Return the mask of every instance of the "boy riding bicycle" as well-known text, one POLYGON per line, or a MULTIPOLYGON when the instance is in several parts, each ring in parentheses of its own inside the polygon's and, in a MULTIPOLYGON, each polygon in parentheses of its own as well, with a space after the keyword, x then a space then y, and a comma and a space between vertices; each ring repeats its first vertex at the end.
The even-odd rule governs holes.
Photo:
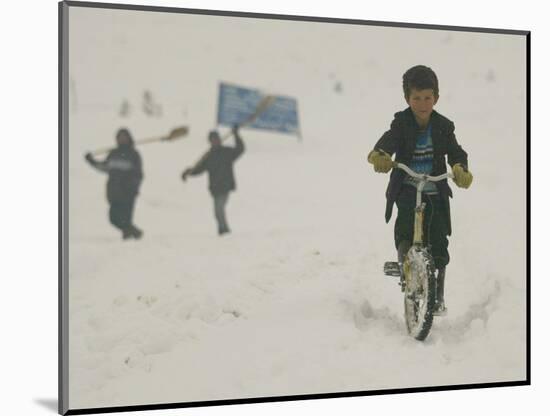
MULTIPOLYGON (((471 184, 474 176, 469 172, 467 154, 458 143, 454 135, 454 123, 432 109, 439 99, 438 79, 434 71, 425 66, 420 65, 410 68, 403 76, 403 87, 404 95, 409 107, 403 111, 396 113, 389 130, 384 133, 368 156, 369 163, 373 164, 376 172, 387 173, 394 167, 391 157, 395 153, 395 161, 406 165, 416 172, 436 176, 446 173, 445 155, 452 170, 455 182, 459 187, 468 188, 471 184)), ((437 271, 437 288, 435 314, 445 314, 444 290, 445 270, 450 258, 448 251, 448 238, 451 234, 451 228, 449 198, 453 195, 446 179, 436 183, 427 183, 422 192, 422 201, 426 203, 424 227, 424 236, 426 244, 431 247, 431 252, 437 271)), ((416 179, 399 169, 393 169, 386 193, 387 202, 385 215, 386 223, 390 220, 394 202, 398 209, 394 230, 395 245, 398 253, 398 264, 402 266, 404 258, 413 240, 414 214, 416 194, 416 179)))

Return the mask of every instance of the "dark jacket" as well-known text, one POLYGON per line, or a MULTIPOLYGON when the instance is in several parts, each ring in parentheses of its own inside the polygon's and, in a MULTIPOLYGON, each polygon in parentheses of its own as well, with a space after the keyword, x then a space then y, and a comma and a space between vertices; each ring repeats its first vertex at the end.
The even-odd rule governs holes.
POLYGON ((193 176, 198 175, 206 171, 209 173, 209 189, 212 195, 216 195, 223 194, 236 189, 236 184, 233 171, 233 162, 244 152, 245 147, 241 137, 237 134, 235 137, 235 147, 224 146, 212 147, 189 173, 193 176))
POLYGON ((136 197, 143 177, 141 157, 132 144, 128 145, 121 145, 110 151, 106 159, 100 162, 90 159, 90 164, 99 170, 108 173, 107 190, 107 198, 110 203, 118 201, 127 201, 136 197))
MULTIPOLYGON (((403 111, 396 113, 388 131, 384 133, 375 145, 375 149, 380 149, 391 155, 395 154, 395 161, 408 165, 410 164, 416 145, 419 128, 410 107, 403 111)), ((460 162, 467 169, 467 154, 457 142, 454 132, 454 123, 434 110, 431 117, 433 149, 434 153, 432 176, 436 176, 447 172, 445 157, 447 155, 447 161, 450 166, 460 162)), ((386 193, 387 202, 385 215, 386 223, 390 220, 394 204, 400 192, 406 173, 399 169, 392 169, 386 193)), ((437 188, 446 210, 448 225, 448 235, 451 235, 451 227, 449 199, 453 196, 447 180, 436 182, 437 188)))

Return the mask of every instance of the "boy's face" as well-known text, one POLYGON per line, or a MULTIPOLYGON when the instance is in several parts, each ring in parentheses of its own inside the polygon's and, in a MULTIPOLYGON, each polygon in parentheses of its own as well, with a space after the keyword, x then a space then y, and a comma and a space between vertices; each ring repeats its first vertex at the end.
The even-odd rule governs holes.
POLYGON ((434 93, 432 89, 426 89, 418 90, 413 88, 410 93, 409 98, 407 102, 411 108, 418 124, 422 127, 427 125, 430 119, 431 114, 433 110, 434 105, 437 103, 438 97, 434 96, 434 93))

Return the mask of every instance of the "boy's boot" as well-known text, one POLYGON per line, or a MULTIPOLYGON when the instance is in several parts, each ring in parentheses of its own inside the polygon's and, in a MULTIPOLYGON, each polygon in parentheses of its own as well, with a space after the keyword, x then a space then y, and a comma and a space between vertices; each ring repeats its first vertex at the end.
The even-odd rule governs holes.
POLYGON ((410 242, 405 240, 404 240, 399 243, 397 256, 398 258, 398 263, 401 273, 401 278, 400 283, 402 291, 406 290, 405 289, 404 280, 404 273, 403 266, 405 257, 410 247, 410 242))
POLYGON ((404 240, 399 243, 397 256, 398 254, 398 263, 402 265, 405 257, 410 247, 410 242, 405 240, 404 240))
POLYGON ((445 305, 444 296, 445 268, 445 267, 438 269, 437 268, 436 289, 436 296, 433 315, 436 316, 445 316, 447 312, 447 309, 445 305))

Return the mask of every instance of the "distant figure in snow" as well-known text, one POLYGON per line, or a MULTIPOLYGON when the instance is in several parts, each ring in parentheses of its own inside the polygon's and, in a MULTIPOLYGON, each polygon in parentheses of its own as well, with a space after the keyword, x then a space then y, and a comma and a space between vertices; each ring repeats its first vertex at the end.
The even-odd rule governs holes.
MULTIPOLYGON (((393 167, 391 156, 395 153, 395 161, 408 165, 414 172, 437 176, 447 172, 446 162, 451 166, 457 186, 468 189, 474 179, 468 168, 468 155, 457 142, 454 123, 433 109, 439 98, 438 80, 434 71, 426 66, 418 65, 407 70, 402 78, 404 97, 409 107, 395 114, 389 130, 384 133, 368 156, 368 162, 373 164, 375 172, 388 173, 393 167)), ((422 200, 427 204, 424 223, 424 237, 430 246, 437 271, 437 289, 435 310, 438 315, 445 314, 444 289, 445 270, 450 259, 448 249, 448 238, 451 234, 451 223, 449 202, 452 192, 446 180, 434 183, 430 182, 422 190, 422 200)), ((398 257, 398 263, 402 266, 404 258, 412 243, 416 192, 416 180, 399 169, 393 169, 386 193, 387 201, 385 218, 387 223, 390 219, 394 203, 398 210, 394 230, 395 245, 398 257)))
POLYGON ((162 114, 162 108, 160 104, 155 103, 151 91, 145 89, 143 96, 143 111, 149 116, 156 117, 160 117, 162 114))
POLYGON ((119 115, 122 117, 128 117, 130 114, 130 105, 128 101, 128 100, 124 99, 122 103, 119 111, 119 115))
POLYGON ((134 143, 130 133, 126 128, 121 128, 116 135, 116 139, 117 147, 110 151, 104 161, 96 161, 91 153, 85 154, 85 159, 95 168, 108 174, 107 189, 107 199, 110 205, 109 214, 109 218, 112 225, 121 230, 123 239, 128 239, 133 238, 138 239, 142 237, 143 232, 133 224, 132 218, 135 201, 138 194, 140 185, 143 178, 142 165, 141 157, 134 147, 134 143))
POLYGON ((209 179, 209 190, 213 198, 214 206, 214 212, 218 227, 218 234, 222 235, 230 232, 227 222, 225 212, 225 207, 227 203, 230 191, 236 190, 236 185, 233 170, 233 164, 238 157, 244 152, 245 148, 244 144, 238 130, 238 126, 234 126, 232 130, 235 140, 235 147, 223 146, 219 133, 214 130, 209 133, 208 138, 211 147, 194 167, 188 168, 182 173, 182 178, 185 182, 189 175, 195 176, 207 171, 209 179))

